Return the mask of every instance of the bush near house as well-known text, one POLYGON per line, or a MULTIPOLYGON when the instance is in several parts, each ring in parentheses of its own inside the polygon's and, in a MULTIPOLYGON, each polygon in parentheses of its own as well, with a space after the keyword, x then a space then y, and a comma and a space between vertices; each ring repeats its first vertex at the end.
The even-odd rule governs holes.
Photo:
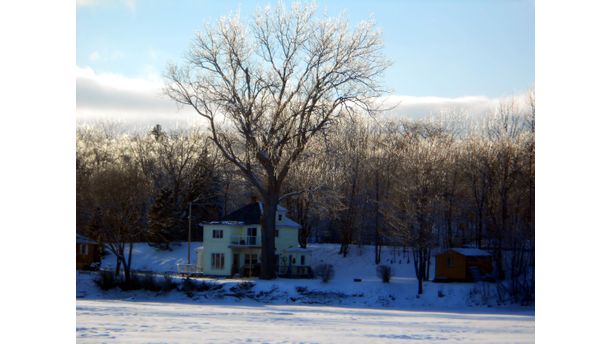
POLYGON ((329 264, 319 264, 321 265, 317 265, 314 269, 314 275, 319 278, 320 278, 323 283, 326 283, 330 281, 334 277, 335 273, 333 265, 329 264))

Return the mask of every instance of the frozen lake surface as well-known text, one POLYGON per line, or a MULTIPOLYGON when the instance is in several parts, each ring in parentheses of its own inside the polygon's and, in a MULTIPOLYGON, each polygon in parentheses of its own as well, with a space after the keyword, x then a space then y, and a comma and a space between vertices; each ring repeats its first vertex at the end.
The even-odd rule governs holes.
POLYGON ((76 334, 78 343, 103 342, 139 343, 143 342, 184 343, 198 342, 215 343, 391 343, 399 342, 434 343, 531 343, 535 341, 534 316, 532 312, 505 313, 498 310, 476 309, 472 312, 415 311, 322 306, 264 305, 260 304, 244 305, 221 304, 217 305, 164 302, 139 302, 127 300, 100 300, 78 299, 76 303, 77 319, 76 334))

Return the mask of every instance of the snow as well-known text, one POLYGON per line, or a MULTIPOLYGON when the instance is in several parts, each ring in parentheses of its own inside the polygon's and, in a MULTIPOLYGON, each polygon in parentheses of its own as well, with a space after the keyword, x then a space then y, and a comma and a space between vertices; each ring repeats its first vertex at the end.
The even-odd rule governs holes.
MULTIPOLYGON (((389 265, 393 272, 390 284, 383 284, 377 275, 373 246, 351 246, 348 256, 344 257, 338 254, 339 246, 335 244, 309 244, 308 248, 311 252, 313 266, 320 264, 330 264, 334 266, 335 276, 329 283, 323 283, 317 279, 278 279, 270 281, 249 279, 257 284, 253 290, 267 292, 274 289, 277 296, 275 302, 282 303, 289 299, 303 296, 296 292, 296 287, 304 287, 311 291, 330 292, 330 298, 320 302, 332 305, 343 304, 365 307, 393 307, 397 308, 416 307, 424 307, 440 309, 476 306, 497 306, 495 285, 487 283, 442 283, 424 282, 424 294, 417 298, 417 281, 410 255, 398 248, 384 247, 381 256, 381 264, 389 265), (332 293, 339 293, 356 296, 339 299, 332 293), (354 279, 362 279, 355 283, 354 279)), ((133 249, 132 269, 137 270, 164 273, 177 273, 177 264, 187 264, 187 243, 176 243, 171 245, 172 251, 162 251, 143 243, 136 243, 133 249)), ((248 279, 214 278, 202 278, 202 280, 211 281, 225 285, 226 289, 248 279)), ((114 269, 116 261, 114 255, 110 254, 103 258, 101 268, 114 269)), ((195 251, 200 242, 192 242, 192 263, 196 261, 195 251)), ((434 279, 435 259, 431 259, 430 278, 434 279)))
POLYGON ((199 225, 202 226, 207 224, 226 225, 244 225, 244 222, 242 221, 212 221, 208 222, 204 222, 199 225))
POLYGON ((125 301, 77 300, 77 341, 82 343, 106 341, 127 342, 175 342, 240 343, 246 342, 265 343, 391 343, 403 341, 433 342, 510 343, 534 343, 534 320, 532 315, 409 311, 315 306, 263 305, 203 305, 179 303, 125 301))
MULTIPOLYGON (((190 297, 179 291, 160 293, 141 291, 124 292, 117 289, 104 292, 97 288, 92 280, 93 274, 79 273, 77 277, 77 336, 80 342, 100 341, 143 342, 245 342, 249 340, 256 342, 394 342, 406 340, 416 340, 420 342, 534 342, 534 308, 508 305, 497 306, 495 283, 424 283, 424 294, 417 297, 417 283, 410 255, 402 250, 388 247, 383 248, 381 263, 393 268, 392 282, 385 284, 377 276, 374 261, 374 247, 366 246, 360 247, 352 246, 347 257, 338 256, 339 245, 329 244, 312 244, 307 247, 312 253, 313 265, 324 263, 334 265, 335 276, 328 284, 316 279, 279 279, 274 280, 197 278, 197 280, 220 284, 220 288, 213 291, 197 292, 190 297), (234 292, 234 287, 247 280, 255 283, 251 290, 239 295, 234 292)), ((176 272, 176 264, 184 264, 187 260, 187 243, 172 244, 172 251, 160 251, 145 244, 135 244, 133 252, 132 269, 158 272, 176 272)), ((107 254, 102 261, 102 267, 115 268, 115 257, 107 254)), ((201 243, 192 241, 192 252, 201 243)), ((432 258, 431 279, 436 268, 432 258)))

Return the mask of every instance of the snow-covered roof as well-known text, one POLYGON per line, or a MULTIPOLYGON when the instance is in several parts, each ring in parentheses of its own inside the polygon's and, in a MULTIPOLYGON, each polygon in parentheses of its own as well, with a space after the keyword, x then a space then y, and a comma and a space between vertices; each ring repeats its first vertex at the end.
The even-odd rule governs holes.
POLYGON ((285 217, 283 222, 285 223, 277 225, 278 226, 285 226, 299 228, 302 226, 300 224, 294 221, 288 217, 285 217))
POLYGON ((467 256, 490 256, 491 254, 483 250, 476 248, 454 248, 450 249, 462 255, 467 256))
POLYGON ((201 226, 209 224, 220 225, 242 225, 246 224, 242 221, 211 221, 209 222, 204 222, 200 224, 201 226))

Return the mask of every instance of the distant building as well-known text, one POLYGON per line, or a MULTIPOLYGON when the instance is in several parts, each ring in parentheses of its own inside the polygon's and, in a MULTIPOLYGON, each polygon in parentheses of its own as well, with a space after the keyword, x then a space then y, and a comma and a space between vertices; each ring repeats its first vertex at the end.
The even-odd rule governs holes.
POLYGON ((476 248, 451 248, 436 255, 435 262, 435 282, 450 282, 455 281, 466 282, 479 280, 483 279, 492 272, 492 257, 490 253, 476 248))
MULTIPOLYGON (((263 204, 254 200, 253 202, 231 213, 220 220, 201 224, 203 228, 203 246, 197 249, 197 263, 196 270, 206 275, 221 276, 258 276, 260 272, 262 232, 261 219, 263 212, 263 204)), ((287 209, 279 206, 276 213, 275 247, 276 251, 275 257, 278 276, 299 277, 311 276, 311 250, 299 248, 298 233, 301 226, 286 216, 287 209)))
POLYGON ((76 268, 80 270, 91 269, 101 262, 101 258, 99 245, 97 242, 77 233, 76 236, 76 268))

